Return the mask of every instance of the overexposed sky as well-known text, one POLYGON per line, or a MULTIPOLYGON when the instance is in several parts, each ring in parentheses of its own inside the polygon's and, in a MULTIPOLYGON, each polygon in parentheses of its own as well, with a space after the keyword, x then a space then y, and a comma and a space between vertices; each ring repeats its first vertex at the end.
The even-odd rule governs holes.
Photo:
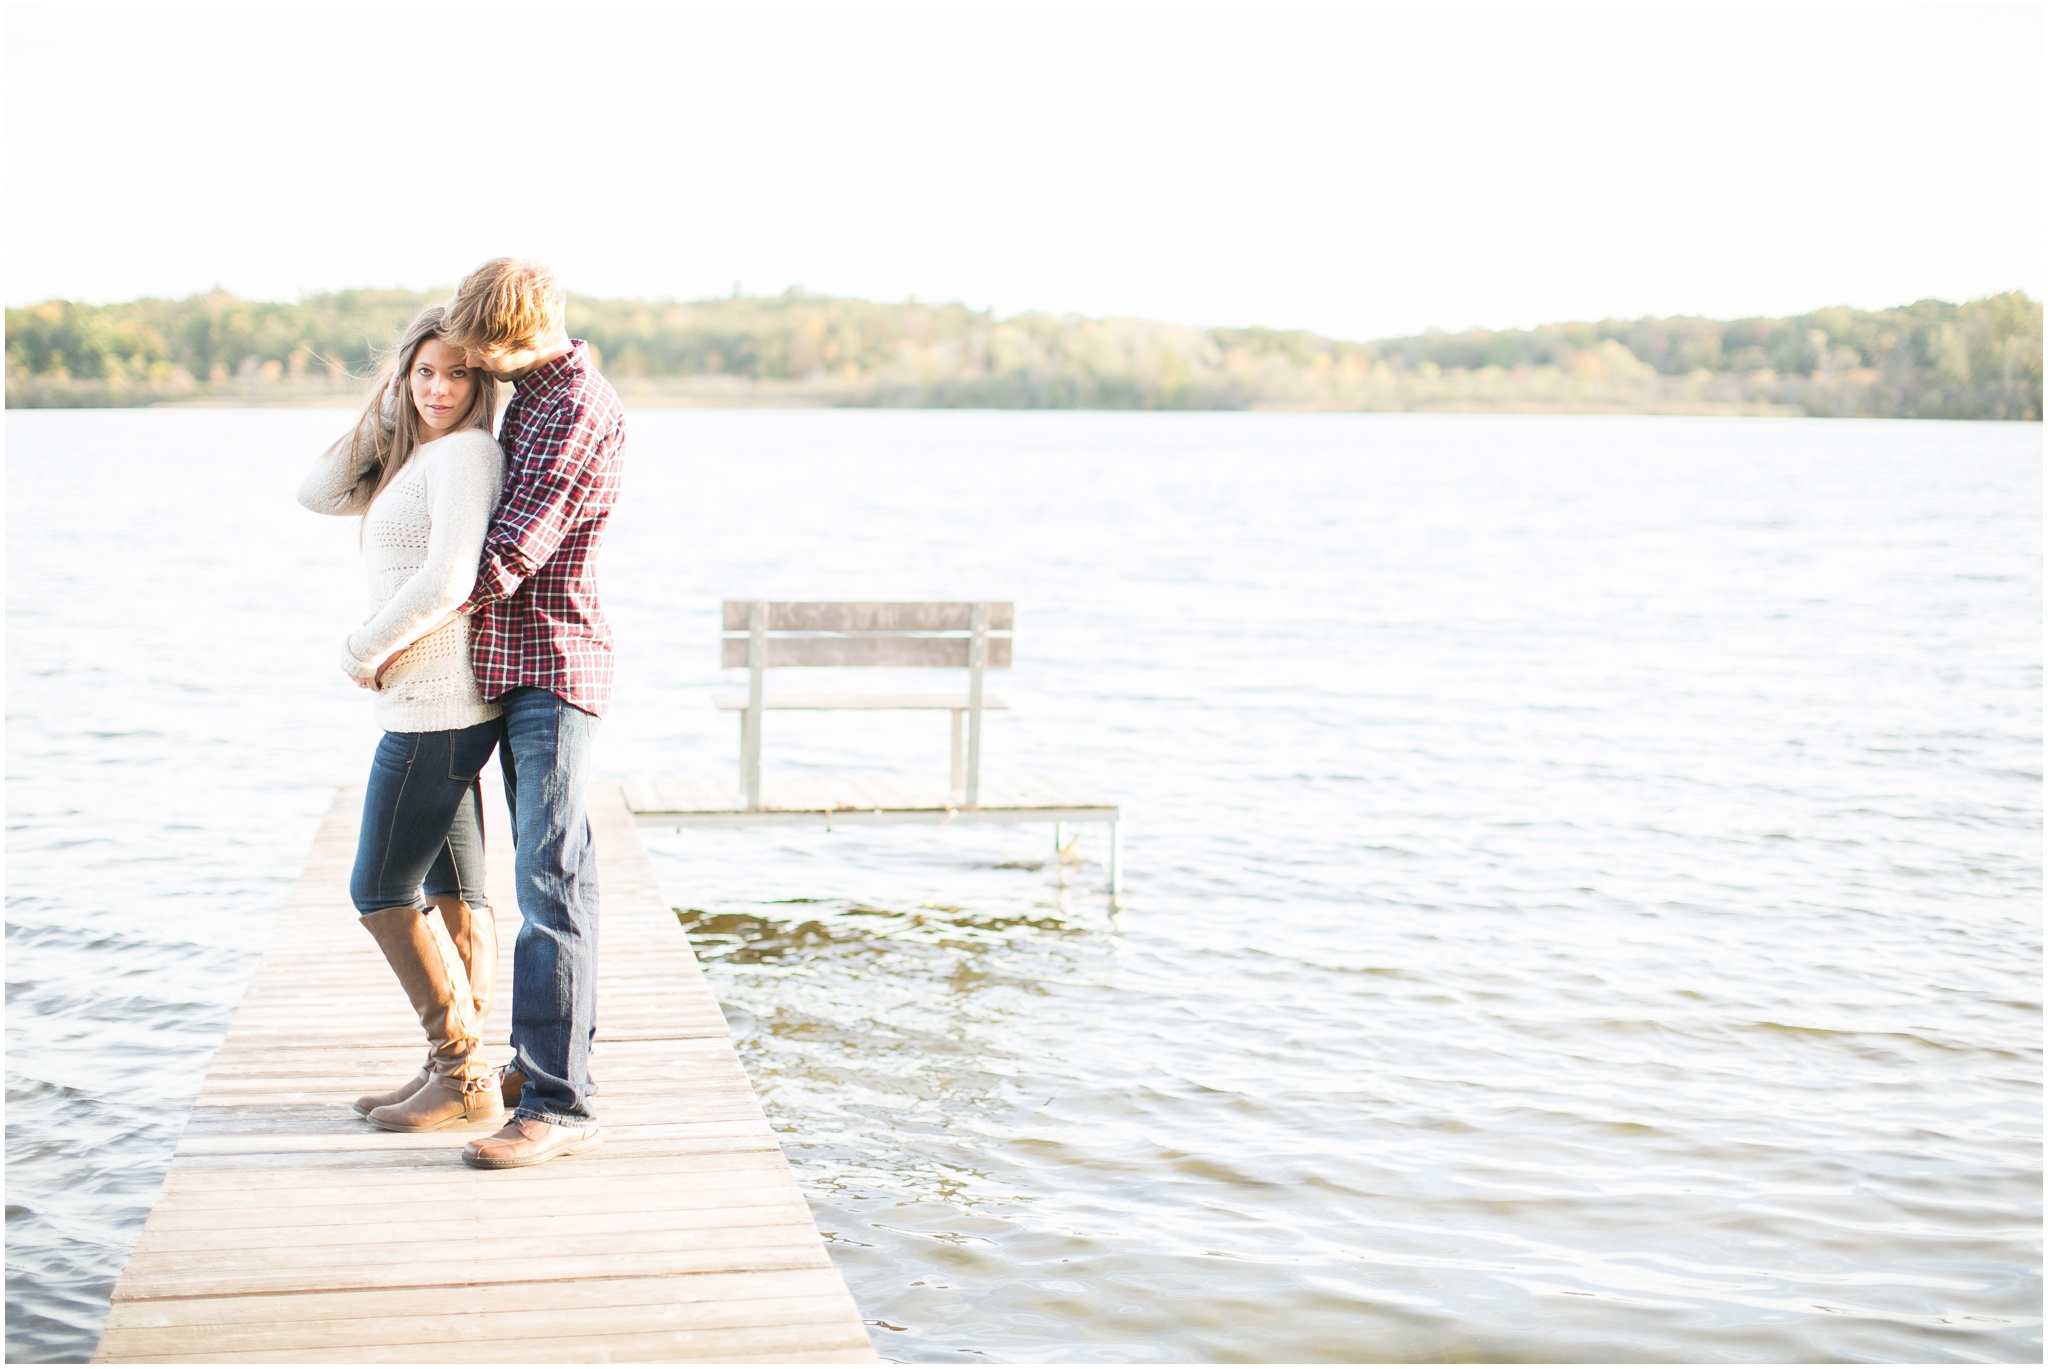
POLYGON ((439 3, 92 4, 6 6, 6 301, 121 299, 222 287, 263 299, 351 285, 443 286, 491 254, 539 256, 582 293, 686 298, 784 289, 1185 321, 1306 327, 1350 337, 1607 316, 1785 314, 1837 302, 1866 307, 2043 287, 2043 6, 1186 4, 690 5, 439 3))

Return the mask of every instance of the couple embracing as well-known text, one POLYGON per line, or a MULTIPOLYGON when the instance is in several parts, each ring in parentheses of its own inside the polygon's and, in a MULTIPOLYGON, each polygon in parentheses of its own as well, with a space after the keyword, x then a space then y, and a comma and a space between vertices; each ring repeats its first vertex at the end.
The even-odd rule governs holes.
POLYGON ((618 396, 592 366, 587 345, 566 335, 566 298, 550 273, 534 263, 498 258, 472 272, 447 304, 423 309, 398 340, 388 374, 353 429, 318 458, 298 496, 315 513, 360 517, 372 616, 345 639, 342 669, 372 693, 383 736, 372 760, 350 897, 418 1014, 429 1048, 420 1072, 392 1091, 358 1099, 354 1110, 380 1129, 411 1132, 492 1122, 512 1110, 499 1132, 466 1145, 463 1160, 481 1168, 517 1168, 596 1148, 603 1138, 590 1106, 598 935, 597 860, 584 801, 591 747, 612 686, 611 635, 598 603, 593 561, 619 489, 625 430, 618 396), (523 922, 515 943, 510 1063, 493 1069, 481 1042, 496 979, 497 931, 485 889, 480 771, 498 752, 515 840, 517 899, 523 922), (492 434, 497 380, 515 386, 496 439, 492 434))

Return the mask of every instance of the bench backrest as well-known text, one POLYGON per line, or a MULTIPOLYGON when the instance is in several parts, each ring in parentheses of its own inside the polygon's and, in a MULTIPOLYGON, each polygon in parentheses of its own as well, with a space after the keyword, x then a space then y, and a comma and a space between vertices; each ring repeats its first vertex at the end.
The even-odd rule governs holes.
POLYGON ((853 667, 1011 668, 1014 615, 1013 602, 785 602, 724 600, 721 664, 724 668, 853 667))
POLYGON ((764 670, 779 667, 909 667, 966 668, 969 672, 964 800, 971 807, 978 806, 984 671, 1012 666, 1013 602, 785 602, 724 600, 722 622, 726 634, 722 639, 721 666, 749 669, 748 700, 742 720, 741 771, 745 804, 751 811, 760 809, 760 743, 764 701, 764 670))

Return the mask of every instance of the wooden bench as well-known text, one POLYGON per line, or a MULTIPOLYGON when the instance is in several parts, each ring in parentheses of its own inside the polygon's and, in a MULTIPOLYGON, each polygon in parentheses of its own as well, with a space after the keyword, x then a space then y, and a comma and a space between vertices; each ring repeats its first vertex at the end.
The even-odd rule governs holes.
POLYGON ((760 755, 764 712, 778 710, 949 710, 952 714, 951 793, 965 807, 979 807, 982 712, 1007 706, 984 693, 984 671, 1012 666, 1013 603, 905 603, 724 601, 723 626, 728 635, 723 639, 721 666, 749 670, 746 695, 719 695, 715 706, 741 712, 741 784, 749 810, 761 809, 760 755), (969 674, 966 695, 765 695, 765 670, 788 667, 965 668, 969 674))
POLYGON ((1067 823, 1101 822, 1110 825, 1109 873, 1112 899, 1120 890, 1120 805, 1081 795, 1046 776, 984 780, 981 767, 983 714, 1008 707, 985 689, 985 672, 1013 665, 1014 604, 1007 602, 785 602, 730 600, 723 602, 721 665, 748 671, 746 691, 715 696, 716 707, 740 714, 739 784, 731 789, 713 780, 628 780, 623 788, 637 821, 646 826, 736 826, 811 822, 860 824, 918 822, 1054 822, 1056 846, 1064 847, 1067 823), (946 788, 887 776, 763 784, 761 755, 765 714, 785 710, 830 711, 914 710, 951 712, 951 767, 946 788), (964 693, 767 693, 768 670, 805 667, 953 669, 967 672, 964 693))

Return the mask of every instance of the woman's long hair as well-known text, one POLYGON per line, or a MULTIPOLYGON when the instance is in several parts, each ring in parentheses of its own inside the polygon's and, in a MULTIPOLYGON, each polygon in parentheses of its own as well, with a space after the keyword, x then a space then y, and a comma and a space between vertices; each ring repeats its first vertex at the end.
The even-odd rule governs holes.
MULTIPOLYGON (((378 371, 378 380, 352 434, 353 453, 365 468, 355 487, 364 495, 364 511, 395 480, 419 449, 421 425, 407 379, 425 340, 445 337, 446 307, 436 304, 421 310, 407 326, 378 371), (384 404, 394 376, 400 377, 394 411, 387 426, 384 404)), ((496 401, 496 384, 491 376, 476 370, 471 405, 452 431, 471 429, 492 430, 496 401)))

